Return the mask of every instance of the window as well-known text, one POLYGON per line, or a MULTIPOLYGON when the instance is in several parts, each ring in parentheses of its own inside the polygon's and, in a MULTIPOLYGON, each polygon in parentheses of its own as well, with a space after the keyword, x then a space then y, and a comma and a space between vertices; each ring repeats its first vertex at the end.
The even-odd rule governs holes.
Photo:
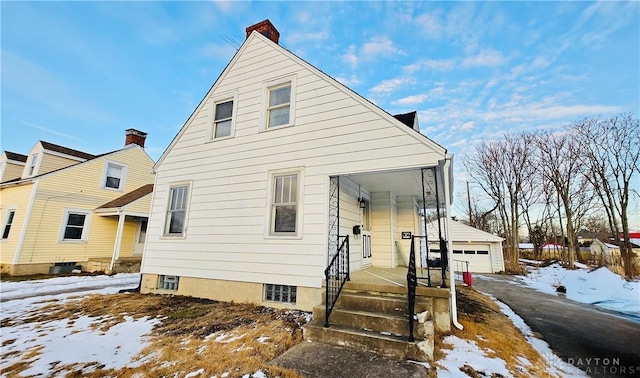
POLYGON ((479 255, 488 255, 489 253, 488 251, 484 250, 478 250, 477 253, 479 255))
POLYGON ((233 104, 233 100, 217 103, 215 106, 213 138, 217 139, 231 136, 232 126, 233 104))
POLYGON ((182 186, 176 186, 170 188, 169 202, 166 216, 165 231, 165 236, 180 236, 183 234, 185 225, 187 200, 188 189, 188 185, 184 185, 182 186))
POLYGON ((264 284, 264 300, 267 301, 290 303, 295 304, 297 297, 297 286, 280 285, 270 284, 264 284))
POLYGON ((36 169, 38 161, 38 155, 36 154, 34 155, 32 155, 31 158, 29 166, 28 175, 26 176, 32 176, 36 173, 36 169))
POLYGON ((138 237, 138 243, 142 244, 143 243, 145 242, 147 230, 148 222, 147 220, 142 220, 140 223, 140 229, 138 237))
POLYGON ((65 215, 62 233, 61 240, 66 241, 85 241, 88 233, 90 213, 85 211, 73 210, 66 210, 65 215))
POLYGON ((464 254, 475 254, 475 251, 473 250, 464 250, 464 254))
POLYGON ((267 123, 268 128, 290 124, 291 85, 289 82, 288 84, 276 87, 270 88, 268 92, 267 123))
POLYGON ((2 236, 2 239, 8 239, 9 234, 12 226, 15 214, 15 210, 9 210, 7 213, 2 236))
POLYGON ((297 204, 298 174, 281 175, 274 176, 274 182, 271 215, 271 233, 278 234, 291 234, 295 235, 296 231, 297 217, 297 204))
POLYGON ((174 291, 178 290, 179 282, 179 277, 177 276, 165 275, 160 275, 159 278, 158 287, 159 289, 170 290, 174 290, 174 291))
POLYGON ((106 162, 105 173, 103 183, 103 188, 108 188, 118 190, 122 190, 124 186, 124 179, 126 171, 126 166, 119 164, 111 162, 106 162))
POLYGON ((461 254, 464 252, 461 250, 453 250, 453 253, 456 254, 461 254))

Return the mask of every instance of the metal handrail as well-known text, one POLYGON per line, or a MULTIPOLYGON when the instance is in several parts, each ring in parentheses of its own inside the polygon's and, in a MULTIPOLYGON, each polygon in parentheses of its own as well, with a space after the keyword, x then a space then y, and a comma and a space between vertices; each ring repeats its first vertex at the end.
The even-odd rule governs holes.
POLYGON ((349 273, 349 235, 344 236, 338 236, 338 239, 344 238, 343 240, 334 256, 324 272, 325 274, 325 320, 324 327, 329 327, 329 317, 344 285, 346 281, 350 280, 349 273))
POLYGON ((409 259, 407 276, 408 298, 408 306, 409 328, 409 335, 408 339, 410 342, 414 342, 414 323, 415 301, 417 282, 417 278, 415 258, 415 237, 413 237, 411 241, 410 255, 409 259))

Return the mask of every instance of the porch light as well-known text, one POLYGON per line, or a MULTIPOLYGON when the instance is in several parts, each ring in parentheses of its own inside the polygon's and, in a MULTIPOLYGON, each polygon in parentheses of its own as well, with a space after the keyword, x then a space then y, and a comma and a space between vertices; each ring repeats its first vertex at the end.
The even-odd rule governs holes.
POLYGON ((366 205, 365 203, 365 199, 361 197, 358 198, 359 207, 362 209, 364 209, 366 205))

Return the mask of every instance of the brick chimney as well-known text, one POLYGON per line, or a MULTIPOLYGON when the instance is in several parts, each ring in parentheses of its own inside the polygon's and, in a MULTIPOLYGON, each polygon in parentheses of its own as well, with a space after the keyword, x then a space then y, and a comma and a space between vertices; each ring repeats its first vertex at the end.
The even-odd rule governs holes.
POLYGON ((270 21, 267 19, 246 28, 246 37, 248 38, 254 30, 265 36, 277 44, 278 44, 280 34, 270 21))
POLYGON ((126 133, 125 140, 125 146, 127 146, 131 144, 136 144, 144 148, 145 141, 147 136, 147 133, 134 129, 128 129, 124 132, 126 133))

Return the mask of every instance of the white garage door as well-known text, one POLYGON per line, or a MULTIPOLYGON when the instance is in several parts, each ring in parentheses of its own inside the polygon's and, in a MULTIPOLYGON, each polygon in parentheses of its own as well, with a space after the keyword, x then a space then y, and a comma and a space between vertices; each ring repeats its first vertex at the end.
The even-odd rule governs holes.
POLYGON ((479 244, 457 243, 453 242, 453 267, 458 268, 459 263, 456 261, 464 261, 468 262, 468 270, 473 273, 492 273, 492 268, 490 250, 490 244, 479 244))

